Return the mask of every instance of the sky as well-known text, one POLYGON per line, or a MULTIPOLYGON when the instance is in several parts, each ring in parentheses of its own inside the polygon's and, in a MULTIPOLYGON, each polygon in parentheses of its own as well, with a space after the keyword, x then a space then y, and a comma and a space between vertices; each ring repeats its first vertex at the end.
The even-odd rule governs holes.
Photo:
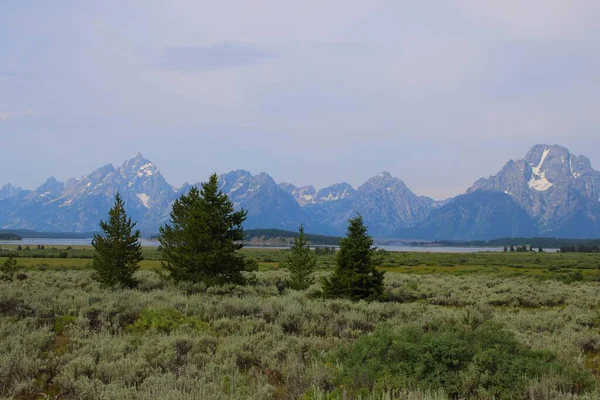
POLYGON ((538 143, 559 144, 590 158, 595 169, 600 169, 600 39, 600 1, 512 0, 397 1, 259 0, 248 1, 162 0, 45 1, 2 0, 0 8, 0 185, 10 182, 32 190, 50 176, 63 180, 84 175, 108 163, 118 164, 140 152, 156 164, 172 185, 206 180, 211 172, 222 173, 237 169, 269 173, 276 181, 320 187, 344 181, 356 186, 384 170, 403 180, 415 193, 442 199, 462 193, 478 178, 494 174, 510 159, 523 158, 531 146, 538 143))

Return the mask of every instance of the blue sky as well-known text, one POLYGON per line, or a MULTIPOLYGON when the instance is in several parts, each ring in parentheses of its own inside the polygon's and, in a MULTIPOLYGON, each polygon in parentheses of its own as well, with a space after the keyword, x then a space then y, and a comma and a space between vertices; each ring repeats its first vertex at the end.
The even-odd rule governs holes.
POLYGON ((345 1, 153 1, 104 0, 100 2, 7 0, 0 2, 0 144, 2 148, 0 185, 8 182, 33 189, 51 175, 63 180, 85 174, 107 163, 119 164, 139 151, 156 163, 171 184, 204 180, 211 173, 241 168, 256 173, 266 171, 278 181, 323 186, 344 180, 356 186, 383 169, 404 180, 417 194, 443 198, 464 192, 477 178, 497 172, 508 159, 520 158, 536 143, 560 144, 589 157, 596 169, 600 168, 600 114, 597 110, 600 100, 600 1, 455 1, 451 2, 345 1))

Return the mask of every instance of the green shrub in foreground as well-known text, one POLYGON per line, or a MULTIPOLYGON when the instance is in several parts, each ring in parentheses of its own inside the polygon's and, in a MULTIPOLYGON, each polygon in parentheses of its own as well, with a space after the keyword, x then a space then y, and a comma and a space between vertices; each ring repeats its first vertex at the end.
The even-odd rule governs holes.
POLYGON ((341 365, 338 378, 338 386, 344 387, 351 393, 365 395, 374 390, 402 389, 443 390, 452 398, 488 398, 505 399, 528 398, 527 387, 531 382, 546 379, 554 385, 556 390, 566 393, 581 393, 593 389, 595 379, 588 371, 569 365, 562 364, 553 353, 546 351, 534 351, 519 343, 513 334, 494 324, 487 323, 474 330, 470 330, 450 325, 442 326, 434 332, 412 327, 396 330, 390 327, 382 327, 370 335, 359 338, 352 346, 338 349, 333 356, 341 365))
POLYGON ((129 326, 129 330, 133 332, 157 331, 158 332, 168 334, 182 327, 187 326, 197 331, 205 331, 210 329, 210 326, 205 322, 197 318, 185 316, 175 309, 165 309, 161 310, 145 309, 141 313, 137 320, 133 324, 129 326))

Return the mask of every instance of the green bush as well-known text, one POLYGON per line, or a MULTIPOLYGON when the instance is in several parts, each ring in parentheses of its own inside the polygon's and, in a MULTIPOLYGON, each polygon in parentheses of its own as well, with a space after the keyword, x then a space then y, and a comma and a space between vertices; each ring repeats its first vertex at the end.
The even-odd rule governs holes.
POLYGON ((140 314, 137 320, 129 326, 129 331, 136 332, 155 331, 168 334, 185 326, 191 327, 193 330, 200 331, 205 331, 210 329, 210 326, 205 322, 197 318, 185 316, 175 309, 164 309, 160 310, 148 309, 144 309, 140 314))
POLYGON ((433 331, 410 327, 398 330, 388 327, 379 328, 371 335, 361 337, 352 346, 340 348, 331 355, 341 366, 338 377, 338 386, 342 385, 354 395, 366 395, 372 391, 395 389, 444 390, 451 398, 489 398, 504 399, 527 398, 527 384, 545 378, 551 378, 558 390, 574 393, 580 393, 594 388, 594 378, 589 372, 573 366, 562 364, 553 353, 546 351, 534 351, 519 343, 513 334, 495 324, 485 323, 475 330, 446 324, 433 331))
POLYGON ((72 324, 76 321, 75 317, 71 315, 63 315, 56 318, 54 325, 54 331, 58 334, 63 333, 66 327, 72 324))

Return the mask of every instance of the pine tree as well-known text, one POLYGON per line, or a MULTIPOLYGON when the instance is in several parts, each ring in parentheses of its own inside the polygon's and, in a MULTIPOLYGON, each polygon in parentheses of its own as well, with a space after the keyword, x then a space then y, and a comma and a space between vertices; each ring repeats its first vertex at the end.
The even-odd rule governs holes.
POLYGON ((132 288, 137 282, 133 276, 143 258, 139 241, 141 235, 139 230, 132 231, 137 224, 127 217, 122 197, 117 192, 113 206, 109 212, 108 222, 100 221, 100 227, 105 235, 95 234, 91 244, 95 250, 92 265, 96 272, 95 279, 105 286, 113 286, 117 284, 132 288))
POLYGON ((305 290, 311 286, 315 281, 313 274, 316 267, 316 261, 314 253, 311 250, 302 225, 300 225, 299 234, 294 240, 294 244, 291 248, 291 252, 287 258, 287 267, 291 274, 291 276, 287 283, 290 288, 296 290, 305 290))
POLYGON ((218 177, 214 173, 207 182, 202 184, 200 190, 195 187, 175 201, 170 218, 170 223, 160 228, 159 240, 162 247, 163 267, 171 278, 177 281, 203 282, 208 285, 228 283, 241 284, 247 283, 243 271, 248 270, 249 263, 238 252, 243 246, 244 234, 242 225, 246 218, 247 211, 235 211, 233 204, 218 188, 218 177))
POLYGON ((0 279, 10 281, 12 281, 16 272, 17 272, 19 268, 18 263, 14 256, 10 256, 0 267, 0 279))
POLYGON ((370 301, 382 299, 384 291, 384 272, 376 270, 374 257, 376 249, 372 247, 374 241, 367 233, 367 229, 363 222, 363 218, 360 215, 349 220, 347 236, 340 241, 340 249, 337 256, 337 266, 332 276, 328 279, 323 279, 323 289, 326 297, 339 297, 354 300, 365 300, 370 301))

